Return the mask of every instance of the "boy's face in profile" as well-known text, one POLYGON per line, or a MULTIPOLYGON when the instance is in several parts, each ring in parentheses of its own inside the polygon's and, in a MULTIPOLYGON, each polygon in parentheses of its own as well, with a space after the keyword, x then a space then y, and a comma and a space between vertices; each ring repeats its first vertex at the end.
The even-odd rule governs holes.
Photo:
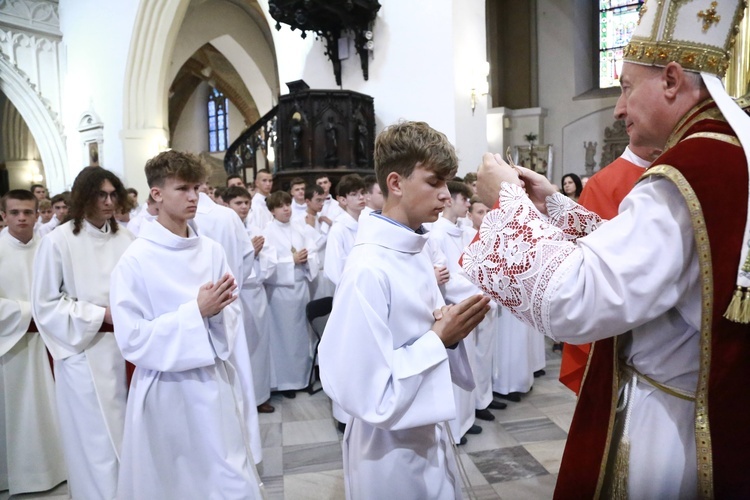
POLYGON ((159 205, 159 217, 165 216, 173 220, 180 221, 185 221, 194 218, 196 213, 201 182, 191 182, 175 177, 169 177, 164 182, 164 186, 155 186, 151 188, 151 196, 159 205))
POLYGON ((468 199, 461 193, 457 193, 455 197, 452 197, 452 209, 455 215, 459 218, 465 217, 470 207, 470 203, 468 199))
POLYGON ((281 206, 277 207, 272 210, 272 214, 274 218, 280 222, 284 223, 288 223, 290 221, 292 212, 290 204, 284 204, 281 206))
POLYGON ((243 196, 239 196, 234 198, 229 201, 228 206, 237 213, 242 221, 244 222, 248 215, 250 210, 251 204, 251 200, 248 198, 243 196))
POLYGON ((359 190, 348 193, 345 197, 340 196, 336 199, 344 209, 351 212, 360 213, 364 209, 365 205, 365 201, 364 188, 359 190))
POLYGON ((402 178, 400 183, 402 194, 400 203, 403 211, 413 224, 419 224, 427 222, 435 222, 450 198, 450 194, 446 184, 446 179, 435 173, 432 169, 422 166, 416 166, 408 178, 402 178))
POLYGON ((320 213, 323 207, 325 200, 325 196, 321 194, 315 193, 312 199, 307 199, 305 200, 309 209, 310 209, 315 213, 320 213))

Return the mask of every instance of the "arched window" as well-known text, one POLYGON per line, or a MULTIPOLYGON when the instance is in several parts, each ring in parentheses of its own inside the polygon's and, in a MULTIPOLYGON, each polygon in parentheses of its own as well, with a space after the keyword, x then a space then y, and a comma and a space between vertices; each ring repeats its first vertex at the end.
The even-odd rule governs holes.
POLYGON ((225 151, 227 148, 228 124, 227 105, 227 98, 219 91, 215 88, 212 88, 208 98, 208 123, 209 145, 209 151, 214 152, 225 151))
POLYGON ((619 79, 623 57, 623 49, 627 44, 638 22, 640 8, 644 0, 599 0, 599 88, 607 88, 619 86, 619 79))

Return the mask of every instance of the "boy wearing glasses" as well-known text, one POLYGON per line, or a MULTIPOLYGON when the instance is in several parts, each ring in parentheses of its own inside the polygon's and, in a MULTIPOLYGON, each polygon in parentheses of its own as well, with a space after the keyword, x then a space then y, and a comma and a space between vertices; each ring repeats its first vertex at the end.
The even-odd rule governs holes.
POLYGON ((100 167, 85 167, 76 178, 71 192, 70 219, 42 239, 34 263, 32 285, 32 315, 54 360, 57 403, 65 462, 68 472, 68 487, 72 498, 115 498, 127 392, 125 362, 115 341, 109 304, 110 275, 118 260, 133 240, 132 234, 118 225, 113 215, 127 199, 125 188, 115 174, 100 167))

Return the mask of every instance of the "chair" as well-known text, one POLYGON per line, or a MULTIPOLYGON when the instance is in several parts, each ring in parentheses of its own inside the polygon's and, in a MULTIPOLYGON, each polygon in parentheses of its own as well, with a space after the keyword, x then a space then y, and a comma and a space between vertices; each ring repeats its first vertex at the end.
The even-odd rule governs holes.
POLYGON ((306 306, 306 317, 317 339, 314 350, 314 354, 309 379, 309 383, 307 387, 307 392, 311 395, 316 393, 322 390, 322 385, 319 389, 314 389, 315 379, 320 380, 318 371, 316 378, 316 365, 318 353, 318 349, 327 320, 332 308, 333 297, 323 297, 323 298, 312 300, 306 306))

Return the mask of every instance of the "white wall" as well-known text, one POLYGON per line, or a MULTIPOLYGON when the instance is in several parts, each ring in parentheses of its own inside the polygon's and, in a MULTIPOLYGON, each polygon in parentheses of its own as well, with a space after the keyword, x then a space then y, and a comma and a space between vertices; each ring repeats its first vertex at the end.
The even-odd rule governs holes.
MULTIPOLYGON (((376 131, 401 119, 425 121, 445 134, 457 148, 461 162, 461 172, 473 170, 486 147, 486 98, 481 98, 473 118, 469 104, 471 86, 468 81, 475 65, 481 69, 486 58, 484 23, 484 2, 480 0, 383 0, 373 31, 374 48, 369 63, 369 81, 363 79, 359 58, 351 42, 349 59, 342 61, 342 88, 373 96, 376 116, 376 131)), ((288 93, 284 83, 302 78, 313 88, 337 88, 331 63, 324 54, 324 42, 316 40, 311 32, 303 41, 299 33, 282 24, 282 30, 274 33, 282 94, 288 93)))
POLYGON ((123 177, 124 170, 121 132, 123 121, 123 103, 125 71, 130 43, 138 2, 107 2, 106 9, 99 0, 60 0, 60 27, 63 34, 63 44, 67 53, 67 70, 63 85, 63 114, 71 181, 85 165, 81 165, 81 151, 83 146, 77 129, 80 117, 88 110, 93 110, 100 118, 103 124, 104 139, 100 149, 101 165, 123 177))
POLYGON ((538 35, 539 45, 539 105, 548 111, 544 124, 544 142, 553 145, 553 180, 558 183, 564 173, 572 172, 580 174, 585 172, 583 141, 593 141, 599 143, 595 158, 599 162, 604 136, 604 128, 611 125, 614 119, 608 109, 614 108, 616 97, 586 99, 573 101, 574 97, 582 91, 585 84, 580 81, 591 68, 586 65, 587 49, 580 39, 582 27, 588 20, 576 19, 576 13, 579 8, 576 4, 586 0, 537 0, 538 35))

